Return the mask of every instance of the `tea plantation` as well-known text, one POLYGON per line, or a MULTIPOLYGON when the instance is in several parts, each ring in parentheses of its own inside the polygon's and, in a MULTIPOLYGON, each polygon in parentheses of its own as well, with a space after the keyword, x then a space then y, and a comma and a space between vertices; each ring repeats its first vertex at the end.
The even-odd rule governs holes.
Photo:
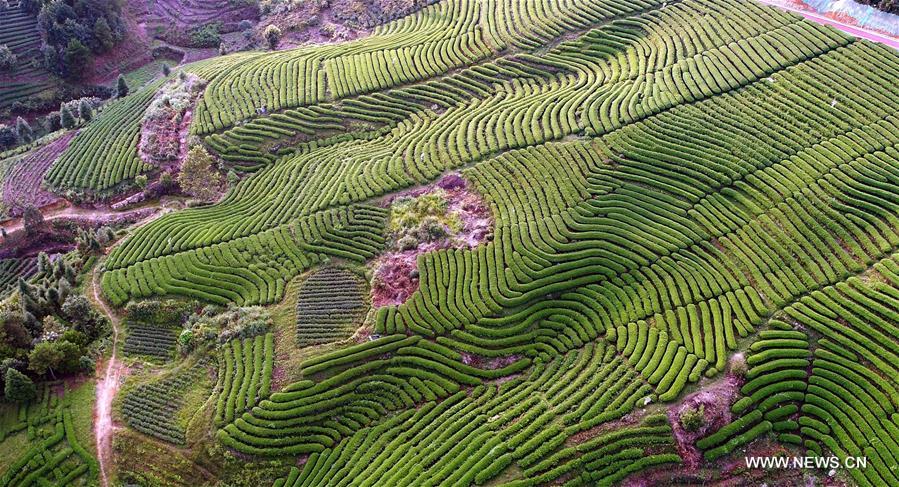
MULTIPOLYGON (((178 76, 195 75, 204 81, 182 142, 207 149, 226 185, 215 202, 167 200, 160 214, 118 232, 96 257, 95 281, 81 280, 78 289, 120 315, 126 379, 111 415, 122 430, 103 473, 72 432, 65 397, 43 394, 15 418, 6 412, 0 432, 26 430, 31 450, 0 473, 0 485, 64 485, 96 477, 104 485, 432 486, 645 485, 832 485, 899 486, 899 52, 773 7, 738 0, 440 0, 344 42, 234 53, 181 66, 99 111, 44 175, 44 188, 104 198, 164 173, 141 157, 142 122, 158 91, 178 76), (744 456, 866 458, 859 468, 766 471, 745 467, 744 456)), ((14 296, 20 279, 35 275, 35 259, 0 259, 0 297, 14 296)))

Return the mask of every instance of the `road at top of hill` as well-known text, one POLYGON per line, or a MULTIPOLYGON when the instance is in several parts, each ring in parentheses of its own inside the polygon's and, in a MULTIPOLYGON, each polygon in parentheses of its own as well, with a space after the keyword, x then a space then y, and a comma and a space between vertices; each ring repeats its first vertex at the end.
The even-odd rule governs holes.
POLYGON ((771 0, 758 0, 759 2, 802 15, 806 19, 825 25, 829 25, 856 37, 865 39, 883 44, 893 48, 899 50, 899 38, 894 37, 874 31, 866 29, 839 21, 818 13, 787 6, 771 0))

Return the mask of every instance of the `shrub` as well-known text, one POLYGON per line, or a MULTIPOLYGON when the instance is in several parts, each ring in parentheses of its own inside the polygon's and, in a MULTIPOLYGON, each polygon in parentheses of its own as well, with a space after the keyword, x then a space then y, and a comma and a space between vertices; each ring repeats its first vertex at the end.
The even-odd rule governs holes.
POLYGON ((117 87, 116 94, 117 92, 117 97, 121 98, 125 96, 129 93, 129 88, 125 79, 123 75, 119 75, 117 82, 117 87))
POLYGON ((684 430, 691 432, 695 432, 702 428, 705 424, 705 408, 702 404, 697 407, 689 407, 684 409, 680 414, 679 421, 684 430))
POLYGON ((79 117, 85 122, 89 122, 93 117, 92 107, 87 99, 81 99, 78 106, 79 110, 79 117))
POLYGON ((206 24, 190 32, 190 43, 192 47, 217 47, 221 42, 221 38, 220 31, 222 24, 221 22, 211 22, 213 23, 206 24))
POLYGON ((63 105, 60 110, 60 125, 64 128, 69 129, 73 129, 77 124, 76 120, 74 116, 68 106, 63 105))
POLYGON ((266 43, 272 51, 276 48, 281 38, 282 34, 281 30, 277 26, 269 25, 264 29, 263 34, 263 38, 266 43))

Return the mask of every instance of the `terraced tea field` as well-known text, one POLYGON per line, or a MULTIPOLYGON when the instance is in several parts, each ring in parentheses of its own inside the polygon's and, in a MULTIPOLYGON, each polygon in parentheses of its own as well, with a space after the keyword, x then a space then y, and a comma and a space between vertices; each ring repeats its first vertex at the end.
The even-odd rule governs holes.
MULTIPOLYGON (((104 485, 418 486, 423 485, 899 485, 899 52, 762 4, 733 0, 442 0, 375 28, 362 39, 272 51, 244 51, 184 66, 104 108, 56 157, 34 199, 53 189, 107 199, 147 180, 156 185, 163 169, 141 159, 142 122, 156 95, 191 74, 206 82, 184 129, 183 146, 204 145, 228 189, 213 203, 154 194, 139 204, 168 210, 107 237, 102 250, 91 255, 93 287, 83 279, 74 293, 92 292, 124 343, 120 365, 128 376, 111 406, 113 449, 98 451, 104 485), (838 466, 792 470, 748 467, 743 457, 818 457, 838 466)), ((56 447, 68 434, 63 407, 40 458, 11 466, 1 485, 28 485, 95 472, 76 447, 56 447)), ((0 293, 16 297, 18 278, 35 274, 34 258, 0 260, 0 293)), ((212 2, 190 3, 208 8, 203 21, 216 18, 212 2)))

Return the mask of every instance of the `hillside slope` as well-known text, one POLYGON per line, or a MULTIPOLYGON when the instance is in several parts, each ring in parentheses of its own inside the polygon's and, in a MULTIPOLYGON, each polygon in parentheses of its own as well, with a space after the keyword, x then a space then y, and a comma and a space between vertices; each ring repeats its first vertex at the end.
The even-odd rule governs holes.
MULTIPOLYGON (((854 485, 898 485, 899 327, 899 53, 774 8, 736 0, 542 0, 538 1, 446 0, 374 29, 365 39, 272 52, 242 52, 181 67, 207 83, 192 112, 191 135, 217 156, 234 182, 221 201, 166 214, 127 235, 103 261, 102 290, 111 305, 170 297, 232 307, 226 313, 275 304, 296 309, 296 330, 220 339, 199 361, 194 356, 128 392, 125 415, 162 442, 203 451, 211 441, 250 460, 275 459, 276 487, 316 485, 582 485, 702 483, 743 475, 744 453, 867 457, 868 468, 839 469, 837 480, 854 485), (414 293, 385 305, 359 296, 370 288, 359 284, 332 306, 337 319, 304 301, 316 288, 347 289, 361 274, 370 278, 386 254, 412 251, 414 293), (469 207, 483 202, 492 230, 461 244, 446 237, 456 230, 433 214, 455 212, 446 195, 465 187, 469 207), (434 193, 437 202, 409 245, 399 237, 402 205, 434 193), (313 306, 312 325, 341 321, 326 340, 359 328, 353 339, 307 350, 300 318, 313 306), (192 398, 205 393, 208 431, 179 419, 192 398), (690 427, 683 412, 701 406, 702 422, 690 427), (279 367, 279 358, 296 354, 297 370, 279 367), (364 322, 355 315, 372 305, 364 322)), ((74 139, 46 179, 55 188, 105 192, 154 169, 137 158, 141 118, 162 80, 112 105, 74 139)), ((758 481, 790 484, 775 474, 758 481)))

